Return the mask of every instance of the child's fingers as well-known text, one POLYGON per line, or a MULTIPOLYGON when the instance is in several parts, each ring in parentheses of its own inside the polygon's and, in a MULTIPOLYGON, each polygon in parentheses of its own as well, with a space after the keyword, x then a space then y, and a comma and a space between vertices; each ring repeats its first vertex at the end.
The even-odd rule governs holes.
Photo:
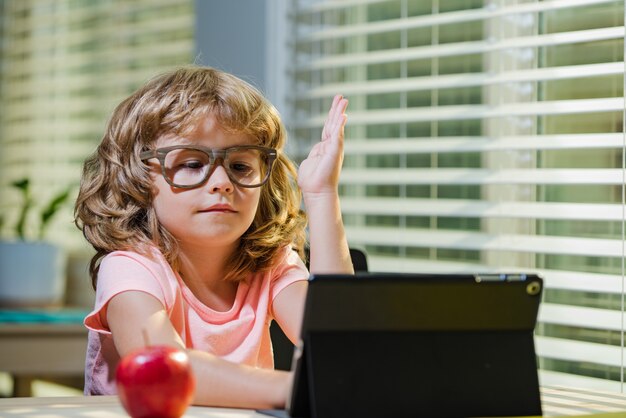
POLYGON ((323 141, 336 136, 341 133, 341 129, 345 123, 345 111, 348 101, 340 95, 335 95, 322 131, 322 139, 323 141))
POLYGON ((347 100, 342 97, 338 104, 338 108, 335 117, 333 129, 333 136, 338 137, 342 135, 343 131, 346 121, 346 116, 345 112, 347 105, 347 100))
POLYGON ((334 120, 338 102, 341 96, 337 95, 334 97, 325 122, 322 133, 322 140, 326 140, 332 136, 334 132, 334 120))
POLYGON ((336 118, 335 119, 337 124, 342 125, 344 124, 345 120, 345 111, 347 107, 349 101, 341 96, 340 100, 337 104, 336 118))
POLYGON ((335 100, 334 103, 334 109, 333 120, 335 124, 335 125, 339 122, 341 121, 341 115, 344 113, 346 104, 346 100, 341 95, 337 95, 335 100))
POLYGON ((347 105, 347 101, 340 95, 336 95, 333 101, 331 109, 329 113, 329 128, 326 133, 333 137, 339 133, 344 120, 344 112, 347 105))

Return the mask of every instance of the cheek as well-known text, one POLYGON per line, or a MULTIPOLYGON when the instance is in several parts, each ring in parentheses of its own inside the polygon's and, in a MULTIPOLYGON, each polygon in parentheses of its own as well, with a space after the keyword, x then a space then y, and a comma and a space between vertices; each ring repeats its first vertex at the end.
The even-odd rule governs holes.
POLYGON ((260 197, 260 192, 254 189, 249 191, 255 192, 247 194, 244 198, 246 210, 246 222, 249 227, 253 223, 259 209, 260 197))
POLYGON ((173 215, 172 206, 167 200, 163 199, 162 200, 162 196, 155 196, 153 200, 153 206, 154 212, 159 223, 167 229, 170 230, 169 225, 173 220, 173 215))
POLYGON ((160 184, 165 182, 158 178, 154 181, 153 192, 153 196, 152 205, 158 221, 167 229, 170 223, 175 220, 176 214, 180 212, 177 208, 180 209, 180 203, 174 194, 172 193, 168 184, 160 184))
POLYGON ((248 204, 251 215, 251 219, 254 219, 258 210, 260 199, 260 191, 256 190, 252 190, 256 193, 253 193, 248 199, 248 204))

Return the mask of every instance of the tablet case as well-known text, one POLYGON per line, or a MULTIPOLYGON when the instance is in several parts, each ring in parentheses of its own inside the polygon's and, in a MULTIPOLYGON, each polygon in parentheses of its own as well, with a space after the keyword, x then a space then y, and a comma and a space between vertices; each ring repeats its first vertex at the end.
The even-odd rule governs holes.
POLYGON ((542 278, 534 275, 441 275, 367 273, 357 277, 345 275, 313 275, 310 280, 303 322, 301 342, 294 352, 295 379, 288 416, 309 418, 354 417, 364 418, 425 416, 434 417, 542 415, 533 335, 543 286, 542 278))

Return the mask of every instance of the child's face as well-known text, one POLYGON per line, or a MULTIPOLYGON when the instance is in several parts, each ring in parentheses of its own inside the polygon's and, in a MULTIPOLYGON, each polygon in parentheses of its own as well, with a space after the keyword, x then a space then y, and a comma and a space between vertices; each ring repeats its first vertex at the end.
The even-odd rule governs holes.
MULTIPOLYGON (((240 238, 252 223, 257 210, 262 186, 254 188, 245 188, 237 186, 231 181, 222 165, 217 165, 205 183, 193 189, 176 188, 169 185, 162 175, 158 161, 152 158, 148 163, 153 167, 152 174, 155 190, 153 205, 159 222, 179 241, 181 250, 203 247, 219 247, 234 250, 240 238)), ((256 143, 253 138, 243 134, 222 132, 213 115, 209 114, 199 122, 193 131, 184 138, 169 135, 159 138, 156 143, 157 148, 176 145, 189 144, 221 149, 238 145, 252 145, 256 143)))

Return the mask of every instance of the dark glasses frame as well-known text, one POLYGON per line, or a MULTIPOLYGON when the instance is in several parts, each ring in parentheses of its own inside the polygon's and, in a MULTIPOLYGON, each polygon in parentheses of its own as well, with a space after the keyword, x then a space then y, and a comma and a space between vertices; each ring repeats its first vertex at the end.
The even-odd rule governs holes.
POLYGON ((141 152, 139 156, 142 162, 156 157, 159 161, 161 166, 161 172, 167 183, 176 188, 190 189, 198 187, 206 182, 213 171, 217 161, 224 161, 229 153, 244 150, 258 150, 267 160, 268 168, 264 179, 258 184, 250 185, 239 183, 232 174, 229 167, 222 165, 231 181, 240 187, 249 188, 254 188, 259 187, 266 183, 269 178, 273 164, 277 157, 277 153, 276 149, 254 145, 247 145, 235 146, 222 149, 215 149, 198 145, 176 145, 174 146, 164 147, 141 152), (180 149, 186 149, 198 151, 205 153, 209 158, 209 168, 202 180, 192 185, 179 185, 174 183, 169 177, 166 172, 165 160, 167 154, 171 151, 180 149))

